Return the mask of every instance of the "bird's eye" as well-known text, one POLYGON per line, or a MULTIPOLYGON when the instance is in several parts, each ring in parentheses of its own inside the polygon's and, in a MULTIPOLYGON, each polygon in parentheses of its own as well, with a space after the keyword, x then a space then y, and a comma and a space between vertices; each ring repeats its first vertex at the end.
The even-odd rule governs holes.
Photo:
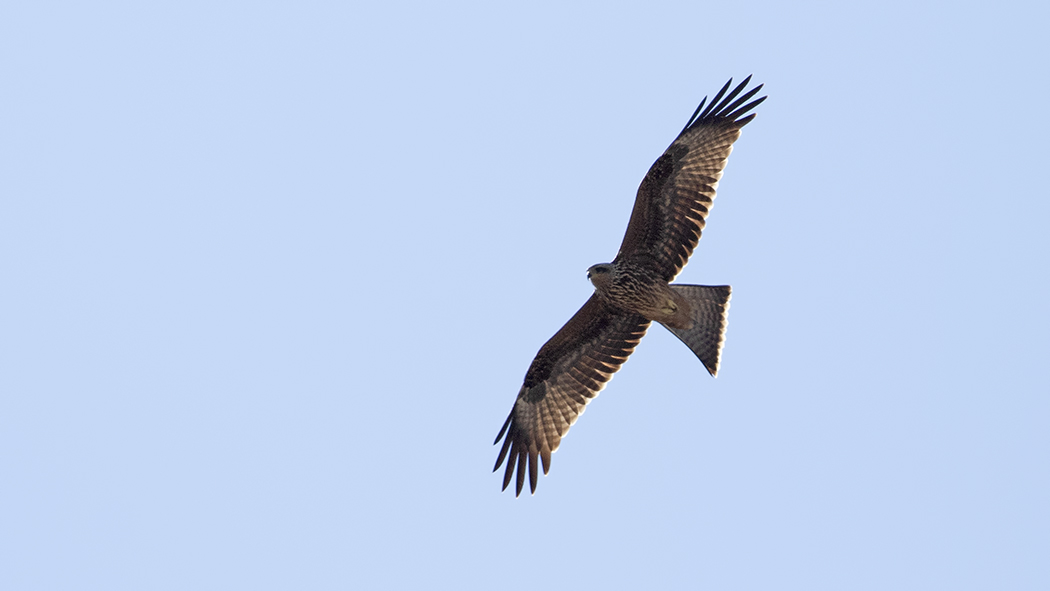
POLYGON ((603 267, 599 267, 595 269, 595 272, 602 274, 608 272, 608 269, 603 267))

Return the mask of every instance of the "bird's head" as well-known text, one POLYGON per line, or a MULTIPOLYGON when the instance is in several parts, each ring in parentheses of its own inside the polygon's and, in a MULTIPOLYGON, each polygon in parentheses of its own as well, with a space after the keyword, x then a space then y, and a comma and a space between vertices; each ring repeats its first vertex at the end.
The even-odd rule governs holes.
POLYGON ((596 288, 604 288, 610 285, 615 275, 615 267, 609 263, 603 263, 591 266, 587 272, 587 277, 596 288))

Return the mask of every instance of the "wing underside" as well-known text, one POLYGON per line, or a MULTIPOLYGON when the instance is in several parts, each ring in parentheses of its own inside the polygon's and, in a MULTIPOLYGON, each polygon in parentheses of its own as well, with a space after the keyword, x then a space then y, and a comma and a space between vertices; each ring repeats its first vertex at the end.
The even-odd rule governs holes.
POLYGON ((747 102, 761 89, 760 85, 744 93, 750 77, 727 94, 731 81, 726 84, 705 110, 703 101, 681 133, 649 170, 639 187, 634 208, 617 258, 645 257, 653 261, 660 275, 669 282, 681 271, 698 243, 734 142, 739 138, 741 128, 753 119, 754 114, 745 115, 767 98, 763 97, 747 102))
POLYGON ((626 360, 647 330, 650 322, 639 315, 615 313, 593 296, 580 310, 538 353, 531 366, 512 410, 494 443, 503 442, 494 471, 506 461, 503 488, 507 487, 516 474, 516 495, 521 494, 527 470, 532 493, 536 490, 540 460, 545 474, 549 471, 552 453, 558 449, 561 440, 583 412, 586 406, 601 390, 626 360))

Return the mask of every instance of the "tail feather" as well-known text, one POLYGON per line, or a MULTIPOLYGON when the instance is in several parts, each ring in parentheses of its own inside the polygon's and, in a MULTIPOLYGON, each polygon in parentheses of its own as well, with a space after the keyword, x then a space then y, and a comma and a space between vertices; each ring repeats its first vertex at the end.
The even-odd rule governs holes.
POLYGON ((670 286, 692 305, 693 325, 690 329, 679 329, 663 325, 692 350, 712 376, 716 376, 719 368, 721 351, 724 344, 731 290, 731 286, 709 286, 677 284, 670 286))

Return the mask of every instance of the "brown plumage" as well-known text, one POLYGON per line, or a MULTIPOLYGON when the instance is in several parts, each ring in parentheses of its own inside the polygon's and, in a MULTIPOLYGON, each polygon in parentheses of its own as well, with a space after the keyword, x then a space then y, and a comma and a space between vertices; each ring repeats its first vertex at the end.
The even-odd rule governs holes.
POLYGON ((651 167, 640 185, 625 236, 614 262, 594 265, 587 271, 596 291, 575 315, 541 348, 528 370, 512 410, 494 443, 504 440, 493 471, 507 461, 503 482, 504 491, 516 474, 516 496, 521 494, 527 469, 532 493, 536 490, 539 460, 545 474, 549 471, 550 457, 577 418, 631 354, 653 320, 661 323, 693 350, 712 376, 717 375, 731 290, 729 286, 671 285, 699 241, 725 164, 742 127, 756 116, 746 114, 767 98, 763 97, 747 102, 762 88, 761 84, 743 94, 750 77, 731 91, 728 81, 704 111, 705 98, 677 138, 651 167))

